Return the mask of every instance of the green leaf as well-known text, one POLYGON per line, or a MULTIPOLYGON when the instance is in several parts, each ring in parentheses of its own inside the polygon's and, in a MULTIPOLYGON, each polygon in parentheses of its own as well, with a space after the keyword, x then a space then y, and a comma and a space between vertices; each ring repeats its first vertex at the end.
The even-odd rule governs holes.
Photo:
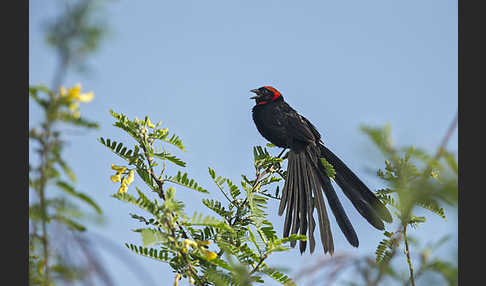
POLYGON ((167 234, 160 232, 160 231, 148 228, 144 228, 146 229, 141 229, 140 232, 142 237, 142 241, 145 247, 151 246, 157 244, 168 241, 167 234))
MULTIPOLYGON (((276 232, 273 227, 273 225, 269 224, 269 226, 261 227, 261 230, 265 237, 268 241, 273 241, 279 238, 276 232)), ((292 235, 291 236, 292 238, 292 235)))
POLYGON ((232 213, 228 211, 222 206, 221 202, 213 200, 207 199, 202 199, 202 203, 211 210, 215 212, 222 217, 225 218, 231 214, 232 213))
POLYGON ((290 278, 286 275, 280 272, 273 268, 266 266, 268 265, 263 265, 261 272, 265 273, 265 274, 282 284, 288 286, 295 286, 296 284, 294 280, 290 278))
POLYGON ((185 146, 182 143, 181 139, 176 135, 174 133, 169 139, 165 138, 167 137, 169 133, 168 132, 161 138, 160 139, 162 140, 177 147, 183 151, 187 151, 185 150, 185 146))
POLYGON ((446 219, 445 213, 443 208, 439 207, 438 203, 434 200, 430 199, 424 199, 426 200, 417 201, 416 204, 417 205, 430 211, 436 214, 441 217, 441 218, 446 219))
POLYGON ((171 254, 171 250, 167 249, 162 249, 158 250, 153 248, 148 248, 131 244, 126 243, 125 246, 132 251, 140 255, 156 260, 168 263, 171 261, 170 254, 171 254))
POLYGON ((392 249, 393 245, 393 240, 391 239, 384 239, 379 243, 375 252, 376 256, 376 262, 379 263, 384 263, 388 262, 391 257, 391 253, 390 250, 392 249))
POLYGON ((81 117, 77 118, 72 115, 71 113, 65 112, 59 112, 58 115, 58 119, 63 122, 70 123, 74 125, 89 128, 95 128, 95 129, 99 128, 99 124, 96 122, 85 119, 81 117))
POLYGON ((291 234, 289 236, 276 241, 275 244, 276 245, 283 244, 288 242, 297 241, 306 241, 307 239, 308 238, 304 235, 291 234))
POLYGON ((325 169, 325 170, 327 174, 330 178, 335 179, 336 172, 332 165, 324 158, 320 158, 320 160, 325 169))
POLYGON ((226 223, 226 222, 218 220, 212 216, 204 216, 201 214, 198 215, 195 211, 191 221, 185 221, 184 220, 183 225, 192 226, 205 226, 214 227, 223 230, 231 232, 234 232, 233 228, 226 223))
POLYGON ((79 231, 85 231, 86 229, 86 227, 85 227, 79 223, 67 217, 66 217, 59 214, 55 215, 51 218, 61 223, 65 224, 68 228, 79 231))
POLYGON ((443 150, 442 153, 442 155, 446 161, 448 165, 453 171, 457 176, 458 173, 458 164, 456 159, 454 155, 451 153, 445 150, 443 150))
POLYGON ((230 189, 230 194, 235 201, 237 199, 241 192, 238 188, 231 180, 227 179, 226 178, 226 182, 228 186, 230 189))
POLYGON ((375 144, 385 155, 391 155, 394 151, 391 141, 391 126, 388 124, 383 127, 378 127, 362 126, 360 127, 361 131, 368 135, 375 144))
POLYGON ((59 156, 56 156, 56 162, 60 165, 64 172, 72 182, 76 182, 76 177, 74 173, 64 160, 59 156))
POLYGON ((451 286, 458 285, 458 267, 449 262, 440 260, 438 259, 434 259, 434 260, 427 264, 424 268, 427 270, 433 271, 438 273, 442 275, 447 282, 448 285, 451 286))
POLYGON ((47 94, 51 93, 51 91, 45 85, 41 84, 37 85, 29 85, 29 94, 33 95, 37 95, 38 92, 41 91, 47 94))
POLYGON ((180 185, 203 193, 209 193, 207 190, 199 186, 197 182, 196 183, 194 179, 189 179, 187 173, 182 174, 182 172, 178 171, 177 175, 174 177, 171 176, 164 179, 166 181, 180 185))
POLYGON ((42 85, 32 85, 34 86, 29 86, 29 93, 32 99, 35 101, 45 109, 48 108, 49 104, 49 101, 38 96, 38 92, 41 91, 48 95, 51 93, 49 89, 46 86, 42 85))
POLYGON ((152 155, 163 160, 167 160, 179 166, 184 167, 186 166, 186 163, 180 159, 173 155, 172 155, 168 152, 164 152, 160 153, 155 153, 152 155))
POLYGON ((124 194, 117 193, 113 195, 111 195, 115 198, 120 200, 131 204, 137 206, 142 209, 152 214, 158 219, 160 218, 160 211, 158 207, 151 201, 137 188, 137 193, 139 194, 139 198, 137 199, 128 193, 122 193, 124 194))
POLYGON ((94 200, 87 195, 83 193, 75 191, 73 187, 67 183, 63 181, 57 181, 56 185, 62 190, 72 196, 86 203, 92 207, 98 214, 101 214, 102 212, 101 208, 94 202, 94 200))
POLYGON ((108 148, 114 153, 123 159, 131 163, 137 164, 136 163, 138 162, 136 162, 139 157, 138 148, 138 146, 136 146, 135 151, 130 150, 123 146, 123 143, 119 143, 115 141, 110 139, 106 139, 106 140, 102 137, 101 137, 96 140, 108 148))

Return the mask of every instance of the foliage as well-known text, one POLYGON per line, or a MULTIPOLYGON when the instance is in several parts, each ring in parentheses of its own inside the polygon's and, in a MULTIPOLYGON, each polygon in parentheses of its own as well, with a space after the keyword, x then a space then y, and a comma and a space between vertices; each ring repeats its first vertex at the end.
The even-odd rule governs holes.
POLYGON ((80 116, 79 102, 88 102, 93 98, 93 93, 81 93, 81 85, 69 89, 61 88, 59 94, 42 85, 29 86, 30 98, 40 106, 44 112, 45 121, 38 127, 33 127, 29 133, 30 146, 35 149, 39 159, 37 165, 29 168, 29 186, 32 193, 29 208, 29 217, 31 229, 29 238, 30 248, 29 254, 30 280, 30 285, 49 285, 54 282, 54 278, 70 281, 74 280, 80 273, 77 269, 63 265, 58 255, 50 251, 49 244, 51 233, 48 228, 48 224, 54 223, 65 227, 70 230, 83 232, 86 228, 81 221, 86 215, 77 203, 82 203, 93 210, 96 215, 102 215, 101 209, 91 197, 75 188, 76 176, 64 158, 62 151, 66 143, 57 127, 60 123, 83 128, 97 128, 98 124, 80 116), (56 186, 59 194, 47 196, 48 186, 56 186))
MULTIPOLYGON (((457 176, 458 172, 457 163, 453 155, 447 152, 442 145, 435 156, 430 155, 424 150, 410 146, 397 149, 391 144, 390 127, 380 128, 362 127, 363 132, 367 134, 386 158, 384 170, 378 170, 377 175, 389 185, 387 189, 378 191, 378 197, 386 204, 392 207, 396 216, 400 219, 400 225, 394 233, 384 231, 385 237, 380 243, 376 251, 376 257, 379 267, 386 267, 381 264, 388 264, 395 254, 400 243, 403 239, 404 251, 409 270, 409 279, 404 280, 408 283, 415 286, 415 275, 410 252, 409 237, 407 237, 407 227, 415 228, 426 222, 426 218, 422 216, 415 216, 414 212, 416 208, 422 208, 446 220, 443 204, 454 206, 457 202, 457 176), (440 160, 443 153, 445 160, 440 160)), ((440 266, 431 267, 423 261, 419 271, 436 271, 443 274, 444 278, 450 282, 449 269, 444 266, 450 264, 437 259, 435 264, 440 266)))
POLYGON ((136 193, 121 187, 113 197, 119 200, 136 206, 144 211, 145 215, 131 214, 132 218, 142 223, 145 226, 133 231, 140 233, 143 245, 126 243, 127 248, 135 253, 168 264, 177 275, 175 283, 183 278, 187 278, 192 285, 249 285, 255 282, 262 283, 265 275, 285 285, 295 284, 292 279, 264 262, 274 252, 288 251, 288 242, 307 239, 302 235, 292 235, 286 238, 279 238, 265 212, 268 198, 278 198, 278 188, 274 194, 267 189, 286 176, 280 165, 282 158, 271 156, 265 147, 254 147, 255 180, 243 174, 239 187, 228 178, 218 175, 214 169, 208 167, 208 172, 216 187, 226 198, 226 202, 217 201, 212 198, 202 198, 202 204, 215 215, 205 215, 199 211, 187 216, 184 203, 176 198, 176 185, 206 195, 211 193, 208 189, 202 187, 185 172, 179 171, 173 176, 167 174, 166 163, 182 167, 186 166, 185 162, 165 149, 165 145, 171 145, 181 151, 185 151, 185 147, 179 137, 165 128, 161 129, 161 122, 153 124, 148 117, 131 120, 123 114, 109 111, 116 120, 114 125, 130 135, 136 141, 132 149, 128 144, 105 138, 99 138, 99 142, 125 161, 125 166, 112 165, 112 169, 118 171, 111 179, 116 183, 121 181, 123 186, 122 174, 126 177, 128 172, 134 172, 147 187, 146 191, 136 188, 136 193), (162 162, 160 173, 155 168, 162 162), (157 198, 151 199, 149 193, 155 194, 157 198))
MULTIPOLYGON (((105 18, 98 14, 103 4, 106 0, 71 0, 64 3, 64 12, 54 20, 47 23, 46 28, 46 40, 49 45, 56 50, 59 57, 62 70, 57 71, 61 77, 65 72, 64 68, 71 67, 79 71, 83 71, 87 69, 86 60, 89 55, 98 50, 102 39, 107 34, 107 24, 104 22, 105 18)), ((56 78, 55 82, 56 86, 60 84, 56 78)))
POLYGON ((95 14, 100 10, 101 0, 65 1, 59 5, 60 13, 47 21, 45 28, 47 44, 54 49, 58 58, 58 65, 55 71, 51 90, 42 84, 29 86, 29 98, 40 107, 43 114, 43 121, 29 130, 29 144, 34 153, 30 156, 29 169, 29 221, 30 225, 29 236, 29 275, 30 285, 51 285, 59 283, 69 284, 90 279, 91 273, 97 274, 105 284, 109 284, 109 279, 89 246, 89 242, 81 238, 80 234, 86 230, 83 219, 94 218, 99 221, 101 217, 101 209, 94 200, 85 193, 76 189, 76 176, 69 166, 63 151, 67 142, 66 135, 58 126, 91 129, 98 128, 98 124, 80 115, 80 103, 90 102, 94 95, 92 92, 82 93, 80 84, 68 89, 61 86, 69 68, 75 68, 79 71, 85 70, 87 57, 98 49, 107 27, 100 20, 105 18, 95 14), (81 250, 82 256, 77 255, 73 260, 72 253, 81 250), (70 240, 69 248, 64 247, 58 243, 65 243, 70 240), (85 212, 86 207, 94 213, 85 212), (87 261, 83 266, 83 262, 83 258, 87 261))
MULTIPOLYGON (((392 281, 404 285, 415 285, 416 280, 433 272, 440 274, 448 285, 457 285, 457 264, 432 256, 433 252, 448 239, 442 238, 436 243, 419 248, 420 241, 413 239, 408 232, 425 224, 427 220, 425 216, 417 216, 416 212, 421 210, 440 217, 446 222, 447 218, 444 208, 445 204, 451 207, 457 206, 458 190, 457 183, 458 165, 454 155, 445 150, 445 140, 435 155, 429 154, 424 150, 410 146, 397 148, 392 143, 390 126, 378 127, 363 126, 361 129, 379 149, 385 158, 385 166, 375 173, 387 186, 376 191, 377 197, 392 211, 399 221, 394 231, 386 230, 375 251, 375 257, 352 257, 326 260, 324 264, 333 265, 337 268, 329 273, 330 280, 334 279, 337 273, 348 267, 353 267, 361 276, 365 285, 391 285, 392 281), (406 265, 407 273, 402 273, 399 268, 406 265), (416 247, 413 254, 411 246, 416 247), (404 254, 400 257, 400 249, 404 254), (403 257, 402 261, 396 260, 403 257)), ((359 285, 357 279, 350 280, 348 285, 359 285)))

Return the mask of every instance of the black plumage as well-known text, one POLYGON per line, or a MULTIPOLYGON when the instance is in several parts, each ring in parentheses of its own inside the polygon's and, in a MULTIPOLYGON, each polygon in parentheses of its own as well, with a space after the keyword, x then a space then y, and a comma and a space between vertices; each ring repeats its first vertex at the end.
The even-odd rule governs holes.
MULTIPOLYGON (((325 202, 322 194, 324 193, 330 208, 339 226, 349 243, 358 248, 359 242, 357 235, 340 202, 323 165, 319 158, 324 158, 332 165, 336 172, 334 180, 361 215, 373 226, 380 230, 384 229, 383 221, 392 222, 392 216, 386 208, 368 188, 337 156, 324 146, 319 133, 314 125, 288 105, 281 94, 274 87, 265 86, 252 91, 257 95, 250 98, 255 99, 256 103, 252 111, 253 119, 260 134, 269 141, 278 147, 291 149, 287 155, 288 160, 287 175, 283 189, 278 214, 282 215, 285 210, 284 232, 282 236, 286 237, 290 234, 307 234, 309 239, 310 252, 313 253, 315 246, 314 232, 316 225, 313 214, 315 209, 317 214, 321 240, 325 253, 333 254, 334 250, 333 239, 325 202)), ((308 242, 300 241, 300 253, 305 251, 308 242)), ((294 247, 297 243, 293 242, 290 246, 294 247)))

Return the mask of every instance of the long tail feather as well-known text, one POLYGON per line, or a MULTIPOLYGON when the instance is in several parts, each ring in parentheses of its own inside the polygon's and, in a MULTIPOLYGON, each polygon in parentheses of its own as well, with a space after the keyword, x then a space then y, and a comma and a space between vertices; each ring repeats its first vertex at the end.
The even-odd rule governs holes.
POLYGON ((379 229, 384 229, 381 223, 377 222, 376 215, 383 220, 387 222, 392 222, 392 216, 388 210, 384 205, 352 171, 332 152, 322 144, 320 144, 321 155, 333 166, 336 172, 336 182, 360 213, 366 219, 374 226, 379 229))
MULTIPOLYGON (((313 217, 314 206, 312 192, 312 188, 313 184, 310 181, 310 176, 306 176, 302 179, 304 179, 304 187, 307 192, 306 195, 307 212, 309 227, 309 236, 308 234, 310 249, 310 253, 313 253, 315 248, 314 230, 315 228, 315 221, 313 217)), ((303 161, 302 163, 303 169, 302 169, 304 174, 308 174, 310 172, 308 171, 309 167, 307 161, 303 161)), ((305 246, 304 249, 305 251, 305 246)))
MULTIPOLYGON (((300 185, 299 187, 300 176, 299 159, 295 153, 291 155, 293 155, 292 161, 294 162, 295 166, 295 170, 293 173, 294 180, 293 178, 294 184, 293 193, 294 197, 293 202, 294 200, 294 208, 293 219, 292 223, 291 234, 297 234, 300 224, 299 212, 301 196, 300 195, 300 185)), ((295 247, 297 241, 293 241, 290 243, 291 247, 295 247)))
POLYGON ((324 252, 325 253, 329 252, 332 255, 334 251, 333 239, 327 212, 324 201, 321 188, 315 171, 313 166, 308 162, 308 171, 309 179, 312 185, 312 189, 314 193, 314 199, 316 206, 318 216, 319 226, 320 231, 321 243, 323 244, 324 252))
POLYGON ((314 193, 314 199, 317 203, 317 208, 320 232, 321 236, 321 242, 323 243, 324 251, 325 253, 330 252, 331 256, 334 251, 333 239, 328 216, 323 196, 323 188, 322 184, 319 179, 319 171, 316 167, 315 163, 318 159, 317 153, 313 149, 312 147, 307 147, 305 151, 302 152, 302 161, 306 163, 307 176, 312 185, 312 189, 314 193))
MULTIPOLYGON (((314 233, 316 222, 313 217, 314 208, 317 209, 321 241, 323 245, 325 253, 329 252, 332 254, 334 250, 333 241, 330 225, 322 193, 322 187, 315 167, 307 158, 305 152, 298 153, 290 151, 288 155, 288 164, 286 181, 282 191, 282 195, 278 213, 281 215, 285 212, 284 231, 283 236, 287 237, 291 234, 298 234, 300 229, 300 234, 304 234, 308 233, 309 243, 311 254, 315 248, 315 242, 314 233)), ((308 242, 299 242, 301 254, 305 251, 308 242)), ((296 243, 294 240, 290 247, 295 247, 296 243)))
MULTIPOLYGON (((283 237, 288 237, 289 235, 291 225, 292 217, 292 213, 294 205, 293 183, 294 177, 292 172, 290 172, 290 168, 291 166, 288 167, 288 168, 286 180, 289 184, 287 190, 287 197, 286 212, 284 224, 284 228, 283 237)), ((279 215, 281 215, 280 212, 279 215)), ((289 161, 290 163, 290 158, 289 161)))
MULTIPOLYGON (((321 240, 325 253, 329 252, 332 256, 334 247, 330 224, 323 195, 324 192, 330 208, 341 230, 350 244, 358 248, 359 242, 357 235, 338 198, 324 167, 320 162, 319 158, 324 157, 336 170, 335 180, 344 193, 358 211, 371 225, 380 230, 384 229, 383 221, 392 222, 392 216, 386 207, 350 169, 333 153, 320 143, 318 147, 310 145, 299 151, 292 150, 288 152, 288 163, 287 174, 278 211, 279 216, 285 214, 283 237, 287 237, 291 234, 307 234, 311 254, 315 248, 314 232, 316 225, 313 214, 316 208, 321 240)), ((307 242, 299 242, 300 253, 304 252, 307 246, 307 242)), ((296 247, 296 241, 292 241, 290 247, 296 247)))
POLYGON ((279 206, 278 214, 280 217, 283 213, 287 205, 290 200, 290 193, 289 188, 291 191, 292 187, 291 185, 292 183, 291 176, 294 166, 294 164, 289 164, 287 170, 287 178, 286 178, 284 186, 282 190, 282 194, 279 206))
MULTIPOLYGON (((315 248, 314 232, 316 224, 313 215, 314 207, 317 211, 319 228, 321 240, 325 253, 329 252, 332 254, 334 250, 333 240, 328 216, 323 196, 324 193, 334 216, 341 230, 350 244, 356 247, 360 244, 356 233, 340 202, 323 165, 319 162, 319 157, 324 157, 334 168, 336 172, 335 180, 358 211, 371 225, 380 230, 384 229, 383 220, 390 222, 392 220, 391 215, 386 208, 349 168, 335 155, 328 149, 321 144, 318 149, 309 145, 306 149, 299 151, 289 151, 288 159, 287 177, 282 192, 282 196, 278 212, 281 216, 285 210, 284 233, 284 238, 291 234, 308 234, 311 254, 315 248)), ((306 250, 307 242, 299 242, 301 254, 306 250)), ((295 247, 295 240, 290 246, 295 247)))
POLYGON ((318 168, 319 170, 318 175, 329 204, 332 211, 340 228, 348 241, 352 246, 358 247, 359 243, 357 235, 344 210, 331 183, 330 179, 327 175, 323 165, 318 163, 318 168))
MULTIPOLYGON (((305 235, 307 231, 307 198, 310 194, 311 190, 305 188, 305 182, 307 175, 305 171, 305 165, 306 163, 305 158, 305 154, 300 153, 296 155, 300 156, 297 161, 299 165, 298 172, 298 176, 299 182, 298 186, 299 198, 299 206, 300 212, 299 210, 300 218, 299 216, 300 226, 300 234, 305 235)), ((302 253, 305 251, 306 245, 306 241, 299 241, 300 252, 302 253)))
POLYGON ((348 198, 361 215, 373 226, 377 229, 384 230, 384 224, 381 218, 377 214, 376 210, 367 202, 362 199, 360 194, 352 187, 340 176, 336 175, 336 181, 339 186, 343 189, 343 191, 348 198))

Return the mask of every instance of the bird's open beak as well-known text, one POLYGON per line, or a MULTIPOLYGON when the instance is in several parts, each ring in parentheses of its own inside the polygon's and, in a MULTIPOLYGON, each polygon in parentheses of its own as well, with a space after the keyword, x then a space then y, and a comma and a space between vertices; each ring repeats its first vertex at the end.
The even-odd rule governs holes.
POLYGON ((249 91, 252 92, 256 94, 255 96, 250 97, 250 99, 255 99, 259 97, 261 95, 258 95, 258 89, 253 89, 249 91))

